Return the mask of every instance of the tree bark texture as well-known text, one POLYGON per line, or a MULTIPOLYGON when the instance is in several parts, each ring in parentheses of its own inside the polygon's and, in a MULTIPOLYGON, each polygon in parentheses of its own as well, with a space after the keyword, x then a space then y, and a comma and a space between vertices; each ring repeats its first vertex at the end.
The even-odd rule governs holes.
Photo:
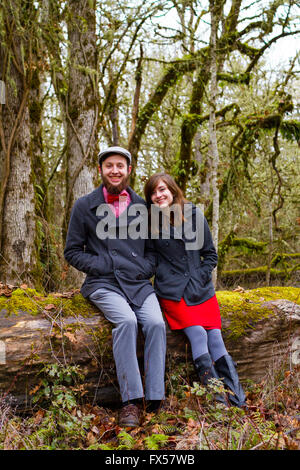
POLYGON ((181 127, 181 139, 180 150, 179 171, 176 180, 181 189, 185 192, 190 175, 190 171, 192 160, 192 146, 194 137, 197 131, 198 125, 190 116, 200 116, 203 108, 203 97, 205 93, 205 88, 208 82, 210 75, 210 62, 207 60, 200 65, 197 72, 197 76, 193 84, 190 108, 189 109, 189 113, 183 120, 181 127))
MULTIPOLYGON (((213 205, 212 228, 212 236, 214 245, 218 251, 219 220, 219 198, 218 179, 219 157, 216 128, 216 116, 215 112, 217 104, 217 53, 216 49, 218 21, 217 10, 214 0, 210 1, 211 22, 210 53, 211 58, 210 63, 211 80, 210 83, 210 106, 209 127, 210 149, 210 155, 212 163, 211 185, 212 187, 213 205)), ((216 287, 217 283, 217 268, 212 272, 214 286, 216 287)))
MULTIPOLYGON (((6 103, 0 106, 0 167, 2 171, 0 183, 0 238, 1 242, 0 251, 1 256, 0 263, 1 279, 7 282, 18 282, 22 279, 32 283, 31 274, 35 271, 37 260, 35 249, 35 210, 31 152, 31 144, 29 106, 29 89, 32 76, 33 63, 31 31, 25 34, 19 24, 18 29, 14 18, 14 2, 5 4, 5 41, 0 46, 0 77, 6 86, 6 103)), ((19 19, 22 25, 30 25, 34 16, 34 9, 31 5, 19 19)))
POLYGON ((98 106, 99 102, 97 88, 97 55, 95 27, 95 9, 90 7, 90 2, 83 0, 70 0, 69 5, 68 38, 69 42, 69 58, 70 62, 68 84, 67 108, 66 112, 67 120, 67 186, 66 221, 68 221, 71 209, 76 199, 94 190, 97 179, 97 144, 96 140, 98 127, 98 106))
MULTIPOLYGON (((0 398, 7 399, 11 396, 22 409, 30 406, 32 398, 31 392, 39 383, 42 377, 38 375, 44 364, 55 363, 80 365, 85 377, 85 383, 87 391, 87 399, 106 405, 120 402, 114 362, 112 355, 111 324, 105 320, 102 314, 97 311, 91 317, 81 316, 64 317, 58 312, 50 314, 49 311, 35 316, 25 312, 21 312, 7 316, 7 312, 3 309, 0 313, 0 398)), ((300 325, 300 305, 287 300, 273 300, 262 304, 271 314, 259 320, 253 325, 248 325, 243 335, 234 339, 232 333, 234 326, 235 312, 233 311, 223 319, 223 336, 228 350, 237 363, 238 370, 241 380, 251 379, 257 382, 285 368, 296 367, 300 362, 299 349, 300 325)), ((192 361, 189 345, 184 334, 180 332, 171 332, 167 327, 167 356, 166 379, 176 369, 183 372, 192 361)), ((138 343, 138 356, 141 360, 142 368, 143 338, 140 332, 138 343)), ((191 381, 197 378, 190 377, 191 381)))
MULTIPOLYGON (((97 184, 98 166, 97 138, 99 107, 98 86, 96 35, 95 30, 96 23, 95 16, 95 9, 85 0, 69 0, 68 24, 69 58, 68 93, 65 112, 66 118, 66 131, 67 135, 66 142, 67 147, 66 156, 67 160, 65 217, 63 231, 63 237, 65 240, 70 213, 74 203, 78 198, 94 190, 97 184)), ((83 280, 83 275, 71 267, 68 269, 67 284, 74 287, 79 287, 83 280)))

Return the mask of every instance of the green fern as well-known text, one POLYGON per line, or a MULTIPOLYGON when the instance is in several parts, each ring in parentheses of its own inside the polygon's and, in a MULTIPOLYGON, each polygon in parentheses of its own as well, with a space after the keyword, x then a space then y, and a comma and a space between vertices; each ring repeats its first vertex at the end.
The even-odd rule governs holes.
POLYGON ((144 441, 145 445, 148 450, 159 450, 159 448, 167 442, 169 438, 166 435, 162 434, 152 434, 152 435, 145 438, 144 441))
POLYGON ((161 430, 162 430, 164 434, 169 435, 177 434, 182 432, 177 426, 168 424, 164 424, 166 425, 161 425, 161 430))
POLYGON ((117 437, 118 437, 120 444, 117 448, 119 450, 129 450, 133 448, 136 443, 136 442, 132 436, 125 431, 124 430, 120 432, 117 437))

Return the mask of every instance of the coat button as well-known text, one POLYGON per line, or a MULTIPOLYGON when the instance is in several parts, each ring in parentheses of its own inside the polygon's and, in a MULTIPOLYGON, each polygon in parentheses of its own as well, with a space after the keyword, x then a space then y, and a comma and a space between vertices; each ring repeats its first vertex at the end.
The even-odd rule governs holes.
POLYGON ((117 251, 114 249, 115 250, 111 250, 113 251, 111 252, 113 256, 116 256, 117 255, 117 251))
POLYGON ((187 272, 185 272, 184 275, 186 277, 190 274, 187 272))
POLYGON ((115 272, 116 274, 120 274, 120 270, 118 269, 116 269, 115 272))

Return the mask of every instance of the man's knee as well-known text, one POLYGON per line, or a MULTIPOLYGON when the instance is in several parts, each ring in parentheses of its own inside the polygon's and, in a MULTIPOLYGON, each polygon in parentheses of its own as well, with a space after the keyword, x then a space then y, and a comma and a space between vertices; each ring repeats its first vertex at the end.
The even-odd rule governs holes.
POLYGON ((123 347, 132 343, 132 338, 135 342, 138 334, 138 329, 137 318, 130 316, 121 318, 118 322, 114 323, 114 327, 112 331, 113 342, 115 343, 116 341, 121 340, 123 341, 123 347))
POLYGON ((137 323, 137 318, 134 316, 136 315, 127 315, 129 316, 125 316, 118 322, 118 326, 119 326, 126 329, 137 329, 138 324, 137 323))
POLYGON ((155 317, 151 318, 149 318, 145 325, 148 330, 162 331, 164 334, 166 330, 166 326, 164 321, 163 318, 155 317))

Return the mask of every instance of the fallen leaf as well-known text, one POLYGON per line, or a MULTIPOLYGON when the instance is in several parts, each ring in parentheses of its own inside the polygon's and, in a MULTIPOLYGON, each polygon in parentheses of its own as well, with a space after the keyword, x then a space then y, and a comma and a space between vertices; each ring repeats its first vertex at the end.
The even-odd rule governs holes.
POLYGON ((95 443, 96 443, 97 440, 94 434, 90 431, 91 432, 88 432, 86 440, 87 441, 87 445, 89 446, 95 443))
POLYGON ((33 299, 37 301, 43 301, 47 299, 45 297, 37 296, 33 296, 33 299))
POLYGON ((37 425, 39 425, 44 417, 45 415, 45 411, 43 410, 39 410, 36 414, 34 418, 34 423, 37 425))
POLYGON ((49 304, 45 306, 44 309, 47 310, 51 310, 56 308, 57 307, 53 304, 49 304))
POLYGON ((199 426, 199 422, 197 422, 191 418, 189 418, 187 424, 188 427, 191 428, 197 427, 199 426))
POLYGON ((245 292, 245 289, 243 287, 239 286, 232 291, 234 292, 245 292))
POLYGON ((12 286, 1 284, 0 287, 0 295, 5 295, 6 297, 10 297, 12 294, 12 290, 13 292, 12 286))
POLYGON ((65 332, 64 335, 65 336, 71 341, 69 342, 76 343, 77 343, 77 339, 76 339, 75 335, 69 332, 65 332))
POLYGON ((38 385, 28 392, 30 393, 28 394, 32 395, 36 393, 38 391, 42 384, 42 381, 40 381, 38 385))
POLYGON ((151 431, 152 429, 152 433, 155 434, 160 434, 161 432, 161 427, 158 423, 154 425, 153 424, 151 431))

